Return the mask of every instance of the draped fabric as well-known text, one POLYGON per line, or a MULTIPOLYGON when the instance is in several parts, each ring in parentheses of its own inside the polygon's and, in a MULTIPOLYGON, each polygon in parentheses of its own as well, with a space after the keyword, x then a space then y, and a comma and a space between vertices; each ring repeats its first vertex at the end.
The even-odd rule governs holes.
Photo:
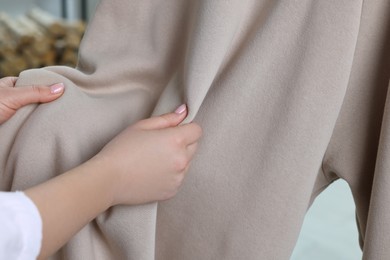
POLYGON ((356 217, 364 259, 381 260, 390 258, 390 139, 390 99, 387 95, 390 70, 390 0, 322 0, 222 0, 208 1, 152 0, 102 0, 81 44, 78 68, 54 67, 25 71, 20 76, 16 86, 65 82, 66 92, 60 99, 49 104, 31 105, 22 109, 10 120, 0 126, 0 190, 22 190, 53 177, 89 159, 120 131, 137 120, 170 111, 185 101, 189 108, 188 122, 193 120, 202 126, 204 135, 185 182, 177 196, 169 201, 138 206, 116 206, 102 214, 80 231, 53 259, 155 259, 159 260, 236 259, 290 259, 305 213, 315 197, 333 181, 342 177, 350 185, 356 205, 356 217))

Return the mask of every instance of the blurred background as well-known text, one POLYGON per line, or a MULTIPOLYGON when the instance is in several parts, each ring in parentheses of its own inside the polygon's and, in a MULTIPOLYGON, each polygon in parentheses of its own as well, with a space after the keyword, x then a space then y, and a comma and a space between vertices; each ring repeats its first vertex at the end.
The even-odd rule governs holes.
POLYGON ((22 71, 27 69, 55 65, 64 65, 74 67, 76 64, 79 45, 85 30, 86 24, 93 14, 98 0, 0 0, 0 76, 16 76, 22 71))
MULTIPOLYGON (((17 76, 21 71, 31 68, 35 68, 52 65, 65 65, 73 67, 76 65, 78 48, 87 23, 92 17, 99 0, 0 0, 0 76, 17 76)), ((339 180, 330 185, 314 202, 305 219, 300 236, 291 259, 296 260, 350 260, 361 259, 361 251, 358 244, 358 235, 355 220, 355 206, 348 186, 346 182, 339 180)))
POLYGON ((89 19, 93 14, 96 6, 99 0, 0 0, 0 10, 8 13, 12 15, 22 15, 29 11, 34 7, 38 7, 50 13, 56 17, 61 18, 66 18, 70 20, 89 19))
POLYGON ((355 260, 362 259, 362 253, 359 244, 357 227, 355 219, 355 205, 348 184, 343 180, 337 180, 318 196, 309 210, 305 218, 301 233, 292 256, 290 260, 355 260))

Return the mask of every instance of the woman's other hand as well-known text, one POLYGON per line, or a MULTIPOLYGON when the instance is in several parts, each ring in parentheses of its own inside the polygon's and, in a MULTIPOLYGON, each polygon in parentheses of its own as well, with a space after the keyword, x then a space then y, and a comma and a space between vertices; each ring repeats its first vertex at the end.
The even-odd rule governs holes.
POLYGON ((197 124, 193 123, 178 126, 187 115, 186 105, 182 105, 175 112, 139 121, 122 132, 104 147, 101 152, 85 163, 48 181, 26 190, 25 194, 30 197, 37 207, 42 218, 43 228, 43 237, 40 258, 45 259, 56 251, 78 231, 99 214, 114 205, 123 204, 133 205, 168 199, 175 195, 181 185, 197 146, 197 142, 203 132, 197 124))
POLYGON ((193 123, 178 126, 187 115, 187 110, 185 105, 181 105, 175 112, 139 121, 126 129, 103 148, 101 152, 92 159, 99 169, 105 173, 109 173, 115 181, 112 205, 121 204, 128 204, 132 205, 169 199, 175 195, 181 185, 197 147, 197 143, 202 134, 202 130, 197 124, 193 123))
POLYGON ((34 85, 18 88, 14 88, 16 82, 18 78, 16 77, 6 77, 0 79, 0 125, 6 121, 14 115, 18 109, 26 105, 33 103, 43 103, 50 102, 56 99, 62 95, 64 91, 64 86, 61 82, 50 86, 34 85))

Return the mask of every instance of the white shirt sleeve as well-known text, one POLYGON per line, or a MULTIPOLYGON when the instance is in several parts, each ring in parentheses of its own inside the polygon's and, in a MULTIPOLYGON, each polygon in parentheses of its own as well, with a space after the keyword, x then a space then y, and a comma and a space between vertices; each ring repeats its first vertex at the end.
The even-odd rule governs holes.
POLYGON ((0 259, 10 259, 27 260, 36 259, 40 251, 42 239, 42 221, 38 210, 34 203, 22 192, 0 192, 0 259))

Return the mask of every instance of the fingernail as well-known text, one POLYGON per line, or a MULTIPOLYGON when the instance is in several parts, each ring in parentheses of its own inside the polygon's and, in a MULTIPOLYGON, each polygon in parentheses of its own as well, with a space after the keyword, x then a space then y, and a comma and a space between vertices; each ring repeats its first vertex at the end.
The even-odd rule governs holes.
POLYGON ((175 111, 176 114, 181 114, 186 111, 186 106, 187 105, 183 104, 179 106, 175 111))
POLYGON ((52 94, 56 94, 61 93, 64 89, 64 84, 62 83, 56 83, 58 84, 51 85, 50 88, 52 94))

